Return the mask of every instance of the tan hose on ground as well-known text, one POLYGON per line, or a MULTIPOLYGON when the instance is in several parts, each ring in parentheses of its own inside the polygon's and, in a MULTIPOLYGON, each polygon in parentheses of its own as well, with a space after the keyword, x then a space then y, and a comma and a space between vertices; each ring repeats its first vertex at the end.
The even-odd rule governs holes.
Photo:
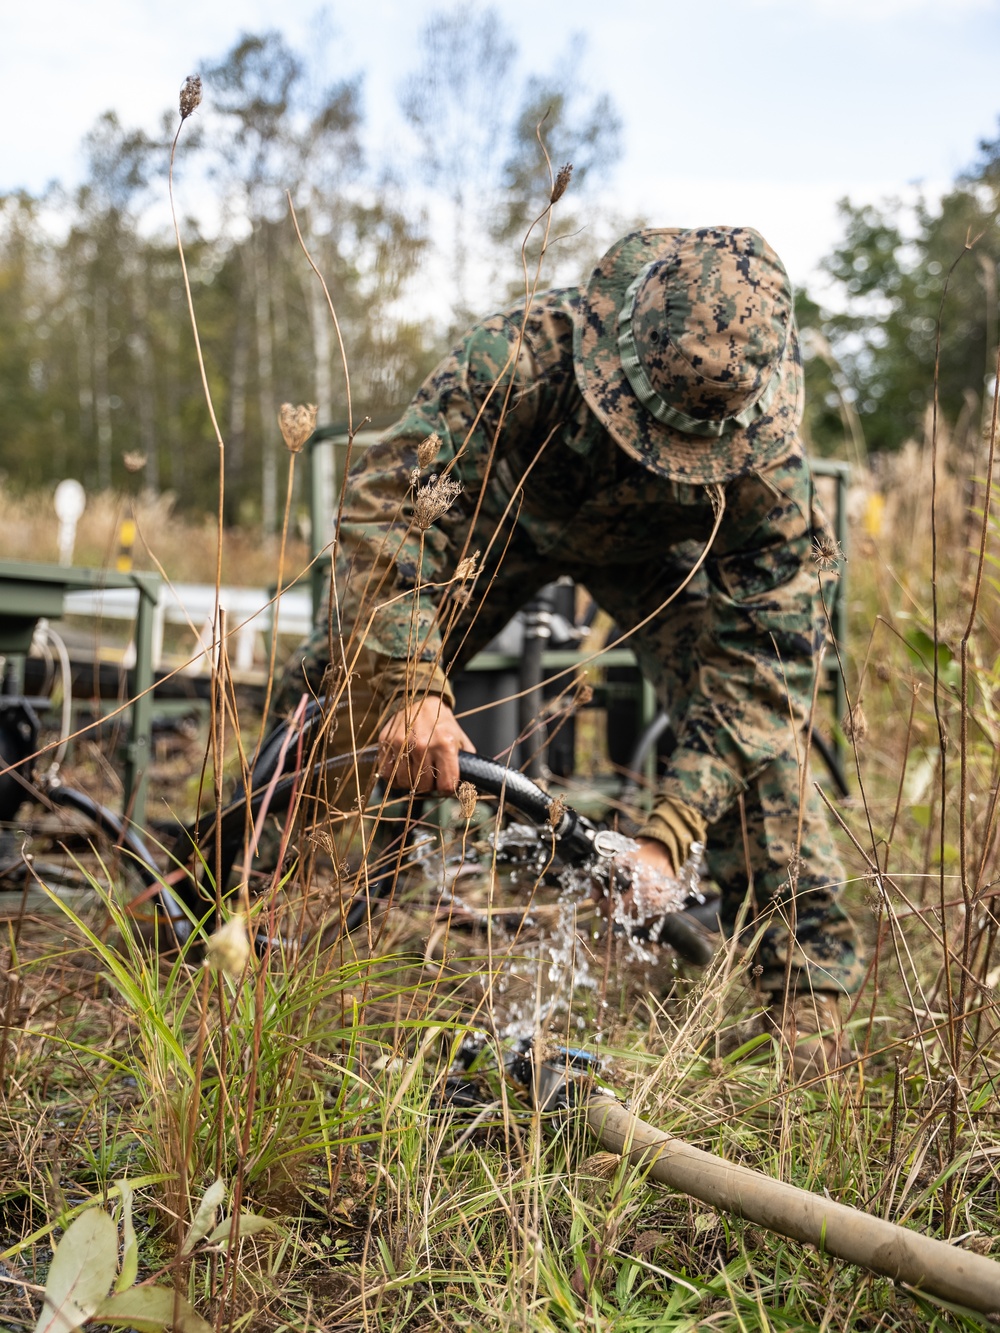
POLYGON ((650 1175, 659 1182, 781 1235, 817 1246, 821 1251, 959 1304, 1000 1318, 1000 1263, 880 1219, 705 1152, 639 1120, 606 1093, 592 1093, 585 1105, 588 1127, 607 1150, 626 1155, 633 1165, 648 1167, 650 1175))

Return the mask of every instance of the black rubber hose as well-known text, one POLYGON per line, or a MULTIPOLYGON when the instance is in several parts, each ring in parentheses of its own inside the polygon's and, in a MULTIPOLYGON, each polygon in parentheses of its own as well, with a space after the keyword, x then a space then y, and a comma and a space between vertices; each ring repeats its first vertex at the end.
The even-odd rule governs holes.
POLYGON ((849 795, 849 789, 841 762, 835 750, 822 734, 814 730, 811 736, 812 744, 822 758, 830 776, 838 796, 842 799, 846 799, 849 795))
POLYGON ((652 938, 659 944, 667 944, 686 960, 698 966, 705 967, 713 960, 717 942, 698 918, 684 910, 667 913, 652 938))
MULTIPOLYGON (((246 837, 248 804, 251 815, 256 817, 263 808, 270 779, 255 786, 248 801, 245 797, 237 798, 224 809, 218 819, 204 829, 195 824, 188 826, 175 850, 178 856, 183 855, 195 844, 202 848, 210 869, 214 869, 210 852, 217 837, 220 842, 221 883, 226 886, 236 857, 246 837)), ((373 769, 377 759, 377 747, 372 745, 353 752, 333 756, 319 762, 308 776, 293 772, 279 779, 271 792, 269 809, 279 814, 287 811, 296 789, 311 789, 321 781, 334 777, 341 779, 348 776, 356 766, 364 781, 365 775, 373 769)), ((202 893, 198 901, 208 901, 202 893)))
POLYGON ((135 859, 137 869, 146 886, 151 886, 159 883, 159 875, 153 855, 139 834, 129 827, 121 817, 80 791, 69 787, 55 786, 46 792, 53 804, 74 809, 83 814, 112 839, 116 845, 128 850, 135 859))
MULTIPOLYGON (((505 799, 512 808, 525 815, 535 823, 540 824, 548 820, 552 809, 553 799, 524 774, 487 757, 469 751, 459 751, 459 779, 472 783, 480 793, 505 799)), ((393 880, 392 867, 384 870, 370 882, 366 891, 354 898, 344 917, 343 932, 350 933, 361 925, 368 916, 371 904, 388 896, 393 880)))
POLYGON ((163 884, 153 854, 139 833, 120 817, 79 790, 63 786, 54 786, 46 793, 54 805, 75 809, 87 817, 118 846, 129 853, 140 878, 147 886, 156 888, 161 902, 173 926, 178 941, 183 943, 191 933, 192 925, 183 908, 180 898, 163 884))
MULTIPOLYGON (((251 775, 251 786, 253 790, 266 786, 275 772, 284 747, 282 771, 288 771, 294 762, 298 752, 298 736, 303 735, 303 749, 311 747, 316 721, 326 726, 327 718, 324 700, 308 699, 301 721, 294 727, 291 719, 281 721, 272 728, 263 742, 251 775), (285 736, 290 736, 289 742, 285 744, 285 736)), ((339 704, 333 713, 340 710, 339 704)))
POLYGON ((460 779, 474 784, 479 791, 498 798, 502 797, 517 810, 538 824, 546 822, 550 816, 554 800, 529 777, 498 762, 475 753, 460 750, 458 758, 460 779))
MULTIPOLYGON (((526 775, 485 756, 462 750, 459 754, 460 779, 471 782, 484 794, 505 798, 512 807, 539 825, 549 820, 554 799, 526 775)), ((289 724, 281 723, 268 735, 252 774, 252 809, 257 812, 264 791, 275 769, 283 738, 289 724)), ((220 825, 225 840, 225 832, 235 822, 242 838, 246 801, 241 797, 230 804, 222 813, 220 825)), ((300 727, 305 733, 322 713, 322 704, 311 700, 300 727)), ((377 746, 369 746, 356 752, 359 768, 375 767, 377 746)), ((354 761, 354 754, 347 754, 327 762, 327 773, 341 767, 346 771, 354 761)), ((271 800, 276 811, 282 808, 275 800, 279 789, 284 793, 288 788, 280 781, 271 800)), ((201 842, 214 835, 214 824, 201 836, 201 842)), ((284 767, 288 768, 288 754, 298 747, 290 742, 284 767)), ((193 834, 193 826, 188 832, 189 839, 193 834)))
MULTIPOLYGON (((459 776, 475 784, 480 790, 496 796, 503 795, 511 806, 538 824, 550 820, 554 799, 524 775, 481 755, 459 752, 459 776)), ((654 943, 667 944, 688 961, 699 966, 706 966, 714 956, 716 940, 699 920, 682 911, 667 913, 652 939, 654 943)), ((556 837, 562 859, 577 863, 589 859, 594 853, 589 822, 569 807, 564 807, 556 837)))

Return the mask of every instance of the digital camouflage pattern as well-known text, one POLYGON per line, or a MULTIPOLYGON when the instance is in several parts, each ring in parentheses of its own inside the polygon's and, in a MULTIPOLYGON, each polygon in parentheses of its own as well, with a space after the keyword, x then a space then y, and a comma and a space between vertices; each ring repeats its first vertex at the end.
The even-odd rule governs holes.
POLYGON ((792 288, 779 258, 756 231, 746 228, 710 228, 694 230, 659 229, 639 231, 623 238, 601 259, 584 291, 581 315, 576 327, 576 364, 580 386, 591 409, 628 453, 670 480, 703 483, 725 481, 778 460, 794 445, 802 410, 803 376, 792 314, 792 288), (641 276, 630 321, 638 358, 650 389, 666 406, 671 420, 658 420, 649 404, 643 405, 623 361, 621 313, 631 306, 630 289, 641 276), (721 421, 745 413, 747 424, 721 421))
MULTIPOLYGON (((644 672, 670 710, 678 740, 663 786, 663 802, 681 801, 708 824, 707 861, 731 923, 750 887, 758 908, 775 907, 756 957, 766 988, 782 988, 790 949, 791 987, 851 990, 861 978, 855 934, 837 902, 843 871, 806 770, 804 738, 825 631, 813 545, 824 524, 815 507, 810 474, 795 434, 776 462, 711 487, 667 479, 631 458, 606 431, 580 392, 574 369, 573 335, 586 306, 581 291, 553 291, 477 325, 429 377, 402 418, 352 469, 339 537, 330 622, 319 625, 300 663, 310 689, 342 692, 348 680, 359 742, 370 740, 388 711, 429 692, 452 700, 447 677, 467 663, 542 586, 563 574, 584 585, 628 637, 644 672), (333 678, 323 685, 334 645, 333 678)), ((285 683, 282 706, 291 707, 304 685, 297 670, 285 683)))

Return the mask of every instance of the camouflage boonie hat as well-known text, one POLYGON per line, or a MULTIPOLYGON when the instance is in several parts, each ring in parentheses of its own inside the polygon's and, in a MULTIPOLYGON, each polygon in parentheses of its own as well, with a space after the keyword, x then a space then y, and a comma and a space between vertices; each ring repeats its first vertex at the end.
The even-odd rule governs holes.
POLYGON ((576 375, 586 401, 622 449, 655 472, 671 480, 703 484, 726 481, 781 459, 795 448, 803 401, 802 369, 793 317, 791 284, 779 257, 755 230, 717 227, 693 230, 663 229, 636 231, 616 243, 601 260, 583 292, 583 310, 573 338, 576 375))

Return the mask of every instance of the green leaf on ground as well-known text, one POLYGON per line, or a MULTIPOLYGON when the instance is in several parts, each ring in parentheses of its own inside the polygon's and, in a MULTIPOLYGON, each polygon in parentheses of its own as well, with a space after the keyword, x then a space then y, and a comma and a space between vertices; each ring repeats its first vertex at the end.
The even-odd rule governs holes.
POLYGON ((104 1301, 115 1279, 117 1267, 118 1233, 112 1219, 99 1208, 93 1208, 80 1215, 67 1229, 56 1248, 49 1271, 42 1309, 34 1333, 71 1333, 82 1326, 104 1301))
MULTIPOLYGON (((278 1224, 271 1220, 250 1212, 244 1211, 239 1214, 239 1224, 238 1233, 240 1238, 255 1235, 265 1231, 281 1232, 282 1228, 278 1224)), ((220 1244, 228 1241, 232 1226, 232 1217, 222 1219, 220 1223, 206 1238, 209 1243, 220 1244)))
POLYGON ((218 1177, 206 1191, 198 1207, 181 1250, 182 1256, 189 1254, 199 1242, 213 1229, 217 1213, 225 1200, 226 1186, 222 1179, 218 1177))
POLYGON ((158 1333, 170 1327, 176 1333, 211 1333, 211 1326, 199 1316, 187 1300, 169 1287, 136 1286, 110 1296, 95 1312, 95 1322, 132 1329, 137 1333, 158 1333))

